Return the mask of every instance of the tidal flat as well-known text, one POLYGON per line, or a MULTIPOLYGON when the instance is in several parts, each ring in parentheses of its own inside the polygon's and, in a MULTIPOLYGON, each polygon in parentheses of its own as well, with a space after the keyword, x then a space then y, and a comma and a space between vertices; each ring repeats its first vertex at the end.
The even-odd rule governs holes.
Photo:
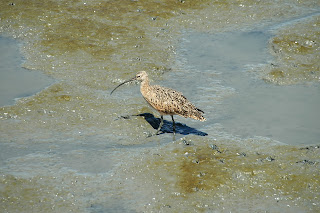
MULTIPOLYGON (((252 212, 319 212, 320 170, 319 111, 319 51, 319 31, 320 5, 318 1, 235 1, 168 1, 28 1, 0 1, 0 36, 16 40, 20 55, 11 56, 22 60, 18 62, 25 71, 40 72, 55 82, 39 91, 29 92, 9 105, 0 107, 0 208, 5 212, 252 212), (206 122, 201 122, 176 116, 177 134, 174 139, 169 131, 157 136, 147 137, 156 130, 152 124, 157 123, 159 115, 149 107, 140 94, 138 84, 129 84, 117 90, 116 95, 109 95, 115 86, 132 77, 140 70, 146 70, 154 83, 178 90, 205 112, 206 122)), ((170 118, 165 118, 164 129, 169 129, 172 124, 170 118)))

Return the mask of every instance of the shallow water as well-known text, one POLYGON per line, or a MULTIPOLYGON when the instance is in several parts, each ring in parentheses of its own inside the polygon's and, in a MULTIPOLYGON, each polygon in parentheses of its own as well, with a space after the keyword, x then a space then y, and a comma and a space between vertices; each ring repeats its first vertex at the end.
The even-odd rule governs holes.
POLYGON ((12 39, 0 37, 0 50, 1 48, 0 57, 0 106, 10 105, 14 104, 14 99, 28 96, 33 95, 38 92, 52 84, 55 81, 39 71, 32 71, 21 68, 22 58, 19 52, 19 48, 16 42, 12 39))
MULTIPOLYGON (((271 85, 261 79, 257 79, 254 75, 250 73, 258 64, 265 64, 272 60, 272 57, 267 50, 268 40, 272 37, 267 28, 262 31, 240 32, 231 32, 213 35, 194 33, 185 36, 185 40, 182 45, 183 49, 181 55, 186 61, 186 65, 194 73, 188 73, 184 76, 192 76, 195 86, 200 85, 203 90, 198 94, 201 99, 206 100, 212 98, 214 85, 215 81, 223 82, 223 86, 233 88, 233 92, 232 96, 225 99, 217 109, 208 108, 208 115, 214 114, 216 110, 219 110, 219 114, 216 118, 212 117, 206 125, 212 125, 216 123, 222 124, 225 130, 230 133, 244 138, 256 136, 260 136, 267 137, 280 142, 294 145, 313 144, 317 143, 320 137, 319 127, 320 125, 320 114, 318 109, 320 105, 320 88, 318 84, 298 85, 285 86, 271 85), (211 77, 212 73, 217 73, 215 77, 211 77), (193 70, 198 70, 195 75, 193 70)), ((179 88, 187 91, 191 94, 194 93, 192 88, 187 89, 184 84, 180 81, 179 88)), ((172 76, 172 78, 182 79, 182 76, 172 76)))
POLYGON ((89 1, 63 1, 30 1, 0 2, 1 13, 0 32, 8 36, 24 40, 20 49, 25 60, 22 66, 31 70, 38 70, 57 79, 56 83, 34 95, 17 100, 13 106, 0 107, 0 176, 0 208, 5 212, 199 212, 319 212, 319 164, 320 149, 316 129, 318 114, 319 52, 319 1, 313 1, 215 1, 89 1), (206 112, 207 122, 202 122, 175 116, 178 134, 174 138, 171 133, 171 117, 165 117, 164 134, 149 137, 158 125, 158 116, 145 102, 139 93, 139 86, 133 83, 120 88, 110 97, 110 91, 119 83, 132 77, 139 70, 147 70, 152 82, 179 90, 198 107, 206 112), (266 113, 260 114, 256 108, 263 108, 266 113), (272 111, 267 107, 272 102, 272 111))

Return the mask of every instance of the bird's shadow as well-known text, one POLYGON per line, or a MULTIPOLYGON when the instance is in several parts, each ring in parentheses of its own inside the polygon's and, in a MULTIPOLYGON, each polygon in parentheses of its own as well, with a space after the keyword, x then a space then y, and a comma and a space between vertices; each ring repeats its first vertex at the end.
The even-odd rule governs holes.
MULTIPOLYGON (((192 134, 202 136, 207 136, 208 134, 204 132, 198 130, 194 128, 188 126, 184 124, 178 123, 180 122, 175 122, 176 124, 176 134, 187 135, 192 134)), ((145 120, 156 130, 157 130, 160 124, 160 118, 158 118, 154 117, 154 115, 150 113, 141 113, 143 114, 131 115, 134 116, 139 116, 144 117, 145 120)), ((172 128, 173 123, 169 121, 165 120, 163 120, 163 125, 161 129, 161 133, 159 134, 169 133, 173 133, 173 126, 172 128)), ((126 119, 130 118, 130 116, 122 116, 122 118, 126 119)))

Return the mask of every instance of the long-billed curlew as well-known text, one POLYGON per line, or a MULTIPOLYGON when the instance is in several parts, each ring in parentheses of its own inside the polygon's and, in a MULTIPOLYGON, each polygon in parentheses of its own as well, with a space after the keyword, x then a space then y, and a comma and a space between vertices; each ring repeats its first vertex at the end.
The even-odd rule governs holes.
POLYGON ((133 78, 122 83, 112 90, 111 94, 120 86, 131 81, 137 80, 141 82, 140 90, 145 100, 156 110, 160 113, 161 117, 160 125, 157 130, 156 134, 158 134, 163 124, 163 115, 171 115, 172 120, 173 124, 173 134, 175 134, 175 122, 172 115, 179 115, 187 118, 189 117, 197 120, 204 121, 206 120, 202 115, 204 112, 196 107, 189 101, 186 98, 182 93, 172 89, 156 85, 150 85, 149 83, 148 74, 144 71, 140 71, 133 78))

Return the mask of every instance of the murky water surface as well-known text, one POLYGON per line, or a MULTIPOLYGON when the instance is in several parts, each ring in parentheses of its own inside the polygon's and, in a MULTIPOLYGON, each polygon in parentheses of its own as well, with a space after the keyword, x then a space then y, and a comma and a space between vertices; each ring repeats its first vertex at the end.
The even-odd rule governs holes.
MULTIPOLYGON (((319 16, 320 6, 318 1, 162 1, 17 1, 0 1, 0 31, 3 35, 22 40, 20 51, 23 56, 13 55, 10 60, 25 58, 21 67, 31 70, 40 70, 46 75, 57 80, 54 84, 34 95, 19 99, 13 106, 0 107, 0 209, 4 212, 246 212, 319 212, 320 177, 319 118, 319 43, 319 16), (201 122, 176 116, 178 134, 172 138, 170 117, 165 119, 162 135, 149 137, 158 125, 158 114, 148 106, 140 95, 138 85, 133 83, 120 88, 110 97, 109 92, 119 83, 134 76, 138 70, 147 70, 152 82, 179 90, 198 107, 206 112, 207 122, 201 122)), ((26 92, 31 87, 25 85, 26 92)))
MULTIPOLYGON (((257 78, 253 73, 260 64, 268 64, 273 58, 268 51, 267 45, 272 36, 266 27, 263 31, 237 32, 231 32, 213 35, 194 33, 185 36, 185 40, 182 45, 185 48, 181 54, 187 62, 186 65, 192 69, 191 73, 187 73, 186 76, 192 76, 198 83, 203 88, 204 94, 198 95, 205 99, 211 99, 214 86, 212 80, 222 82, 225 87, 232 87, 234 90, 232 97, 226 98, 217 109, 212 110, 209 114, 214 114, 218 110, 220 111, 216 118, 212 118, 207 122, 212 124, 217 123, 222 124, 226 131, 242 137, 264 136, 284 143, 297 145, 317 143, 320 137, 320 114, 318 109, 320 105, 320 88, 318 84, 309 84, 280 86, 269 83, 257 78), (194 70, 201 70, 201 74, 194 75, 194 70), (212 74, 214 72, 219 73, 214 77, 210 77, 208 73, 212 74)), ((193 88, 190 88, 188 92, 192 94, 193 88)), ((180 79, 184 76, 177 76, 176 79, 180 79)), ((181 84, 182 89, 187 85, 181 84)))
POLYGON ((47 87, 52 84, 54 80, 48 77, 39 71, 29 71, 25 69, 21 68, 22 59, 18 47, 17 42, 12 39, 0 37, 0 45, 1 49, 0 56, 0 106, 10 105, 14 104, 14 99, 32 95, 47 87))

